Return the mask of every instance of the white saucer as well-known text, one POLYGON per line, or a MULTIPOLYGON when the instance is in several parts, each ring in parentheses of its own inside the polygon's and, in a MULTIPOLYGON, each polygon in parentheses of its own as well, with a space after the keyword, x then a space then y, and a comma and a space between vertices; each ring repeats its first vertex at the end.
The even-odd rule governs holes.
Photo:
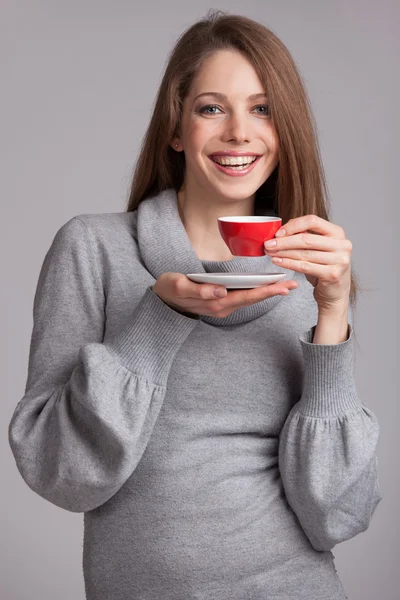
POLYGON ((277 282, 286 277, 285 273, 241 273, 237 272, 235 273, 203 273, 187 274, 186 276, 192 281, 199 283, 208 283, 222 285, 229 289, 246 289, 259 287, 277 282))

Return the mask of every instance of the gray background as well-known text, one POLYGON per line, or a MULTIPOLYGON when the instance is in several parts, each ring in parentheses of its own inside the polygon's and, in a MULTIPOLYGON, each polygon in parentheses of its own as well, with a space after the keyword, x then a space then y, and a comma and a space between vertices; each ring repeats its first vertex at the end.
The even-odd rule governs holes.
POLYGON ((399 152, 399 82, 395 79, 399 61, 399 4, 394 1, 318 0, 232 1, 228 4, 169 0, 157 4, 118 0, 2 1, 0 33, 1 79, 1 236, 3 276, 1 322, 2 339, 1 376, 3 387, 0 446, 2 480, 1 507, 1 600, 84 600, 82 567, 82 515, 61 510, 33 493, 18 474, 8 443, 7 429, 13 410, 24 393, 32 319, 33 298, 41 264, 58 228, 76 214, 123 211, 132 171, 169 52, 178 35, 211 7, 249 16, 272 28, 290 49, 306 82, 319 128, 321 148, 331 194, 333 221, 342 226, 354 244, 353 263, 365 288, 356 313, 357 349, 356 376, 360 396, 377 415, 382 429, 379 448, 380 481, 385 497, 378 507, 368 531, 334 548, 337 568, 350 600, 399 599, 398 508, 400 504, 398 484, 398 393, 394 374, 398 360, 398 309, 399 287, 397 278, 399 201, 395 176, 399 152))

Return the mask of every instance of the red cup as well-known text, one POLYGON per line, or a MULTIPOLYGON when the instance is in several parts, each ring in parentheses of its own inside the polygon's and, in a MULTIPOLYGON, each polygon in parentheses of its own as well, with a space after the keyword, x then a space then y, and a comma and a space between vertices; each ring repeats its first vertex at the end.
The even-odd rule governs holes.
POLYGON ((236 256, 265 256, 264 245, 265 241, 274 238, 275 234, 281 226, 282 219, 278 217, 268 216, 228 216, 218 218, 218 225, 220 233, 231 253, 236 256))

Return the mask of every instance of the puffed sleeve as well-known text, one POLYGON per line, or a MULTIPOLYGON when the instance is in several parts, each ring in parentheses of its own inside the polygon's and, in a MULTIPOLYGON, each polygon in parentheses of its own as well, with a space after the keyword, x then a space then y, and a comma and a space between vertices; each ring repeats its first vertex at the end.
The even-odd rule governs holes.
POLYGON ((379 434, 379 428, 376 416, 358 397, 354 375, 354 337, 352 325, 349 323, 348 340, 334 345, 312 344, 315 326, 303 334, 300 338, 304 361, 304 377, 301 397, 289 414, 280 434, 279 449, 279 463, 281 476, 287 500, 314 548, 319 551, 328 551, 338 543, 351 538, 367 529, 376 508, 383 496, 378 479, 378 468, 376 452, 379 434))
POLYGON ((87 227, 78 217, 74 217, 58 231, 42 265, 35 296, 33 314, 34 322, 31 340, 27 382, 24 396, 17 404, 9 426, 9 442, 20 474, 30 488, 45 499, 64 509, 75 512, 85 512, 100 506, 117 492, 136 468, 149 440, 164 399, 168 375, 175 355, 198 322, 170 309, 149 287, 128 320, 111 343, 103 343, 106 299, 87 227))

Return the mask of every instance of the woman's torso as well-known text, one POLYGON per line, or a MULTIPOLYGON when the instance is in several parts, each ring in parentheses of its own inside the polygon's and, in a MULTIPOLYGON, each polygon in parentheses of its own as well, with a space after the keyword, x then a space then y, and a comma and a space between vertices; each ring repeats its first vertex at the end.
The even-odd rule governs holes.
MULTIPOLYGON (((310 285, 304 280, 301 287, 260 318, 232 327, 217 327, 200 322, 184 343, 173 362, 162 407, 149 442, 136 469, 118 492, 105 504, 85 514, 84 565, 86 587, 89 600, 164 599, 242 600, 281 599, 344 599, 345 595, 335 570, 331 553, 314 551, 286 500, 279 472, 278 456, 279 434, 291 408, 299 400, 302 384, 302 359, 299 335, 316 323, 310 285)), ((116 335, 121 324, 126 321, 147 287, 155 282, 135 255, 135 243, 126 217, 121 230, 120 253, 114 251, 107 288, 107 314, 104 342, 116 335), (132 266, 132 278, 126 277, 126 261, 130 258, 132 266), (119 264, 124 264, 124 278, 119 273, 119 264)))

